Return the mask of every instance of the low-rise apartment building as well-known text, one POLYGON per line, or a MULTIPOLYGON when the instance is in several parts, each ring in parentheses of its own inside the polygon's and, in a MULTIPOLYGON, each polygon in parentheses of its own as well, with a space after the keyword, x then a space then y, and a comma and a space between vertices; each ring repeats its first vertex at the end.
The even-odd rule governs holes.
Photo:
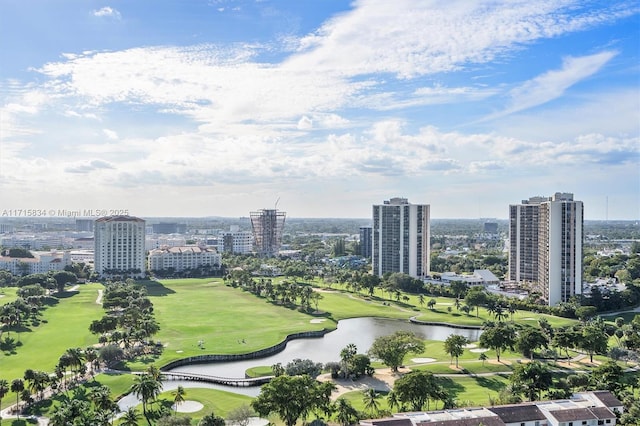
POLYGON ((489 407, 454 409, 424 412, 398 413, 389 418, 365 420, 360 421, 360 426, 476 426, 480 425, 489 426, 615 426, 617 418, 616 413, 623 413, 623 404, 612 394, 608 391, 577 392, 571 399, 532 402, 489 407))
POLYGON ((54 251, 47 252, 38 252, 32 251, 30 252, 33 257, 16 257, 0 256, 0 270, 8 270, 12 275, 21 276, 32 274, 46 273, 50 271, 62 271, 67 266, 71 264, 71 257, 69 251, 54 251))
POLYGON ((178 273, 188 270, 193 270, 201 268, 215 270, 221 268, 221 255, 214 249, 195 246, 183 246, 179 247, 167 247, 151 250, 148 257, 148 264, 150 272, 161 271, 166 271, 170 270, 178 273))

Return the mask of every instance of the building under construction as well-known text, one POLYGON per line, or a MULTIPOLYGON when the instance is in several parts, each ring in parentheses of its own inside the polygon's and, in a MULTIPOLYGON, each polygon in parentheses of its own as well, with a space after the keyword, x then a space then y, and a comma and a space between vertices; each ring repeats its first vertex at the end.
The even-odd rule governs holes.
POLYGON ((262 210, 251 212, 250 215, 254 238, 254 244, 258 255, 262 257, 272 257, 277 255, 279 251, 282 242, 282 238, 286 213, 273 209, 262 209, 262 210))

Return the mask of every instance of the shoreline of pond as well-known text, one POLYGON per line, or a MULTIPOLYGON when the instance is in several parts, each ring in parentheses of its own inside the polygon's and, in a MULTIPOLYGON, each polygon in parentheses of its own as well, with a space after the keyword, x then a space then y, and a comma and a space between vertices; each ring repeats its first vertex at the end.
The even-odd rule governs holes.
MULTIPOLYGON (((293 333, 286 336, 284 340, 272 346, 251 352, 238 354, 207 354, 192 356, 171 361, 160 367, 160 370, 167 372, 178 367, 202 364, 214 364, 227 362, 253 360, 255 359, 266 358, 284 351, 289 342, 300 339, 309 339, 324 338, 326 334, 337 331, 337 328, 331 329, 324 328, 321 330, 293 333)), ((442 322, 428 321, 419 320, 414 316, 402 321, 420 326, 434 326, 477 331, 481 330, 481 326, 455 324, 442 322)), ((358 317, 365 318, 389 320, 389 318, 379 317, 358 317)))

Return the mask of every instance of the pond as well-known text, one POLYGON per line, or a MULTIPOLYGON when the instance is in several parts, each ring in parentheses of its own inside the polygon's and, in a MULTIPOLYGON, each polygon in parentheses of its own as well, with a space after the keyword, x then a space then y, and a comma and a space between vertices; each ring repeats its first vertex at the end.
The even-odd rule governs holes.
MULTIPOLYGON (((246 369, 258 366, 269 366, 279 363, 285 365, 295 359, 310 359, 316 362, 325 363, 339 360, 341 350, 347 345, 352 343, 356 345, 359 353, 366 353, 376 338, 381 336, 388 335, 400 330, 411 331, 423 339, 444 341, 450 334, 458 334, 466 337, 471 341, 477 341, 481 332, 479 329, 464 329, 454 328, 442 325, 425 325, 415 324, 405 320, 366 317, 349 319, 339 321, 337 329, 320 338, 312 338, 298 339, 288 342, 285 349, 281 352, 264 358, 236 361, 198 364, 176 367, 170 371, 202 374, 221 377, 238 378, 244 378, 246 369)), ((175 389, 179 385, 185 387, 203 387, 223 390, 250 396, 258 396, 261 387, 235 387, 188 381, 165 381, 163 391, 175 389)), ((130 395, 119 401, 120 409, 125 410, 129 406, 138 404, 136 398, 130 395)))

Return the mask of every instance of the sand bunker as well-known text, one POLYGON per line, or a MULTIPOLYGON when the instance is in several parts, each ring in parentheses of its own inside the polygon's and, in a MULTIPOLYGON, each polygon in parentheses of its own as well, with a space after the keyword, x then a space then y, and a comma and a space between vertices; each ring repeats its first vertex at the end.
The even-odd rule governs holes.
POLYGON ((468 349, 477 348, 477 345, 473 343, 468 344, 464 345, 464 348, 468 349))
POLYGON ((477 353, 483 353, 489 351, 489 349, 485 348, 477 348, 473 349, 470 349, 470 352, 477 353))
POLYGON ((411 361, 415 363, 428 363, 436 361, 436 359, 430 358, 412 358, 411 361))
POLYGON ((327 320, 324 318, 320 318, 318 319, 312 319, 311 318, 310 323, 321 323, 327 320))
POLYGON ((187 400, 178 405, 176 410, 176 408, 175 403, 171 408, 180 413, 191 413, 199 411, 205 407, 200 402, 187 400))

